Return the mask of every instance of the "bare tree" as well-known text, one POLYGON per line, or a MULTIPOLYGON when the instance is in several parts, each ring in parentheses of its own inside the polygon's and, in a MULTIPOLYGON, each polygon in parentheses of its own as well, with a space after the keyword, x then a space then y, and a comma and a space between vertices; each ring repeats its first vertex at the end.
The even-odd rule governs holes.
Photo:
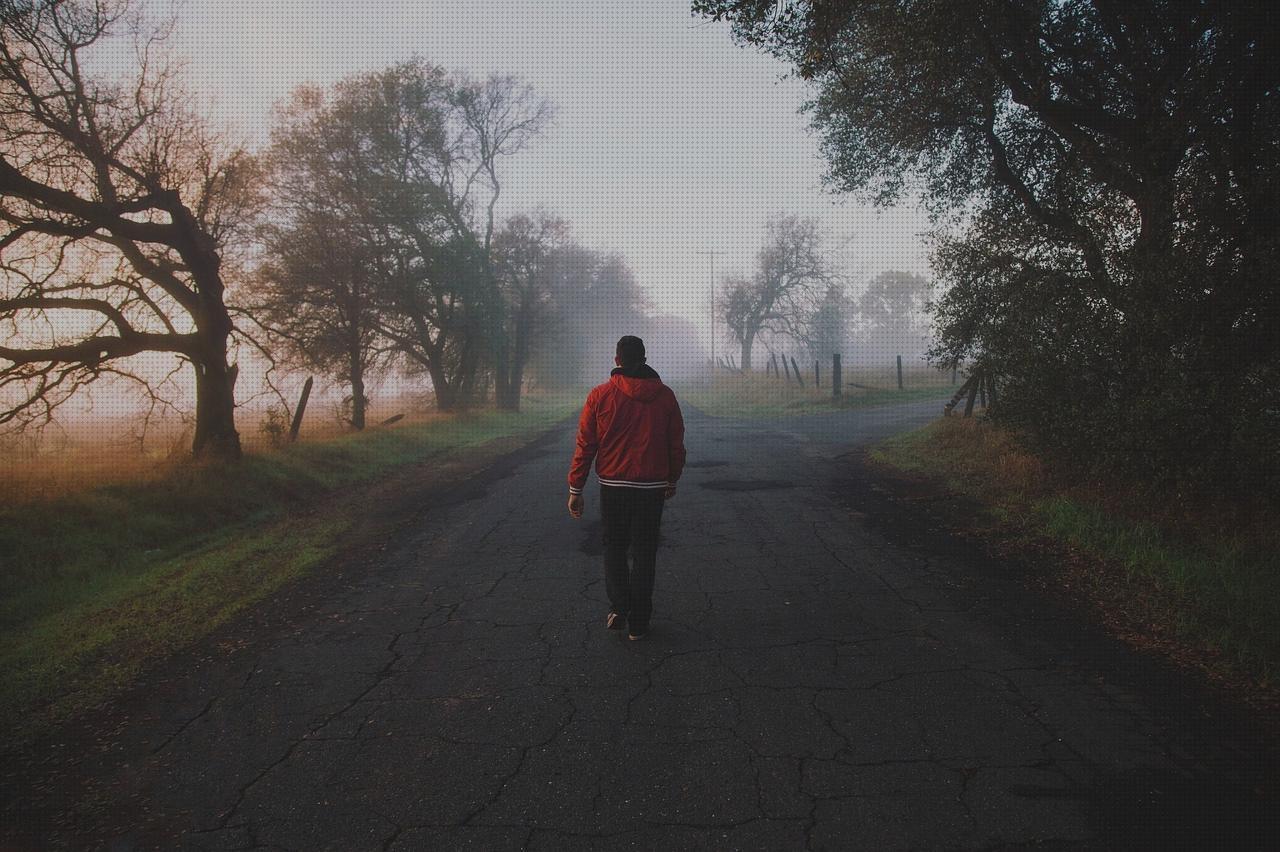
POLYGON ((240 444, 234 421, 235 367, 228 364, 227 346, 233 327, 224 299, 221 248, 239 230, 257 200, 254 162, 240 152, 224 152, 189 109, 161 52, 164 30, 145 30, 126 1, 5 3, 0 22, 0 314, 4 344, 0 346, 0 423, 48 422, 57 406, 79 389, 106 374, 135 376, 127 359, 144 352, 170 353, 194 366, 197 418, 193 446, 196 455, 239 456, 240 444), (138 67, 124 79, 102 80, 86 72, 96 52, 111 39, 133 38, 138 67))
POLYGON ((762 333, 775 338, 804 339, 816 296, 835 278, 823 254, 823 237, 815 220, 785 215, 774 218, 768 224, 765 244, 757 256, 756 271, 748 278, 726 279, 721 300, 723 319, 741 349, 741 369, 750 371, 753 346, 762 333))

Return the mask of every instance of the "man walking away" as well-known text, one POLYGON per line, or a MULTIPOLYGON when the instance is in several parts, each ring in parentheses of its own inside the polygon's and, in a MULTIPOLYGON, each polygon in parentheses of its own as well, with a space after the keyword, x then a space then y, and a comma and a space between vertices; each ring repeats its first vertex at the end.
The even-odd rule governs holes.
POLYGON ((607 594, 612 607, 605 620, 608 629, 627 627, 629 640, 643 639, 649 629, 659 528, 665 500, 673 498, 685 461, 683 418, 674 393, 647 364, 642 339, 628 335, 618 340, 611 379, 590 391, 580 417, 575 451, 569 474, 569 513, 580 519, 584 508, 583 490, 594 458, 599 482, 607 594), (628 570, 628 550, 632 552, 632 564, 628 570))

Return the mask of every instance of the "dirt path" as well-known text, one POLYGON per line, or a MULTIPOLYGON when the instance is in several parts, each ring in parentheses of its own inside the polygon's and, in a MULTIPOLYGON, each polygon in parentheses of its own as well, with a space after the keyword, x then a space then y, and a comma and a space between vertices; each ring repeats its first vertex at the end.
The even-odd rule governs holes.
POLYGON ((1280 838, 1274 754, 1259 747, 1245 720, 1223 717, 1190 681, 1094 631, 1067 610, 1027 590, 1016 564, 996 563, 866 477, 855 448, 935 416, 940 404, 929 402, 794 421, 744 422, 688 416, 690 469, 665 517, 652 634, 641 644, 605 632, 597 494, 589 487, 587 518, 575 523, 564 510, 564 476, 573 436, 567 432, 516 454, 452 494, 416 502, 410 493, 368 531, 362 549, 160 671, 104 713, 95 735, 45 744, 47 755, 22 790, 9 790, 5 831, 11 842, 35 847, 372 849, 847 848, 974 847, 1041 842, 1071 846, 1270 845, 1280 838))

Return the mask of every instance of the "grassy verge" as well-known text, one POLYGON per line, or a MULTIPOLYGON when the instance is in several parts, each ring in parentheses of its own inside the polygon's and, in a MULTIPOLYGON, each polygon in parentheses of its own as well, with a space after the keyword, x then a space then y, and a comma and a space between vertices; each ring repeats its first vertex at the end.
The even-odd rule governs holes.
POLYGON ((974 498, 1008 530, 1028 539, 1047 538, 1087 557, 1070 565, 1071 582, 1081 584, 1113 626, 1137 644, 1154 645, 1218 674, 1244 674, 1265 689, 1273 689, 1280 666, 1280 573, 1275 570, 1280 534, 1260 507, 1195 504, 1129 484, 1082 479, 1053 467, 1024 448, 1009 430, 979 419, 945 418, 917 431, 894 437, 872 451, 873 460, 944 482, 949 488, 974 498))
POLYGON ((0 717, 12 731, 27 731, 66 718, 122 688, 144 665, 189 643, 331 556, 364 510, 359 499, 374 484, 423 461, 459 476, 528 440, 575 410, 568 397, 530 402, 520 414, 485 412, 386 429, 250 456, 233 466, 175 466, 149 479, 91 488, 50 499, 11 504, 0 508, 0 717))
POLYGON ((824 384, 815 387, 810 374, 804 387, 781 378, 758 373, 719 372, 710 382, 677 387, 680 399, 713 416, 763 418, 792 417, 924 399, 942 398, 951 387, 950 377, 932 370, 914 370, 904 375, 904 390, 897 390, 895 377, 891 375, 853 373, 845 379, 863 386, 847 386, 839 399, 833 399, 829 376, 823 375, 824 384))

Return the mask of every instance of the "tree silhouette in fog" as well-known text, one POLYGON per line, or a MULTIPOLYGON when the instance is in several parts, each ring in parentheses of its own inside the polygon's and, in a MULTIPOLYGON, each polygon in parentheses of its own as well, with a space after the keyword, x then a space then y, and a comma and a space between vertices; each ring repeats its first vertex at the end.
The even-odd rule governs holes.
POLYGON ((908 355, 919 356, 928 348, 931 342, 926 309, 930 295, 930 284, 924 277, 897 270, 886 270, 873 277, 858 298, 855 307, 859 323, 859 348, 883 356, 908 355))
POLYGON ((754 344, 763 334, 775 339, 805 340, 808 334, 807 326, 815 310, 817 301, 836 277, 823 252, 823 236, 814 220, 784 214, 767 222, 765 242, 757 255, 755 269, 749 277, 728 279, 725 283, 720 301, 722 317, 733 338, 740 346, 742 370, 751 370, 754 344))
POLYGON ((550 343, 548 322, 555 304, 553 297, 557 255, 568 246, 568 222, 546 214, 512 216, 496 234, 492 245, 502 301, 503 326, 500 332, 498 345, 494 347, 493 369, 496 402, 500 409, 518 410, 526 368, 535 349, 540 344, 550 343))

